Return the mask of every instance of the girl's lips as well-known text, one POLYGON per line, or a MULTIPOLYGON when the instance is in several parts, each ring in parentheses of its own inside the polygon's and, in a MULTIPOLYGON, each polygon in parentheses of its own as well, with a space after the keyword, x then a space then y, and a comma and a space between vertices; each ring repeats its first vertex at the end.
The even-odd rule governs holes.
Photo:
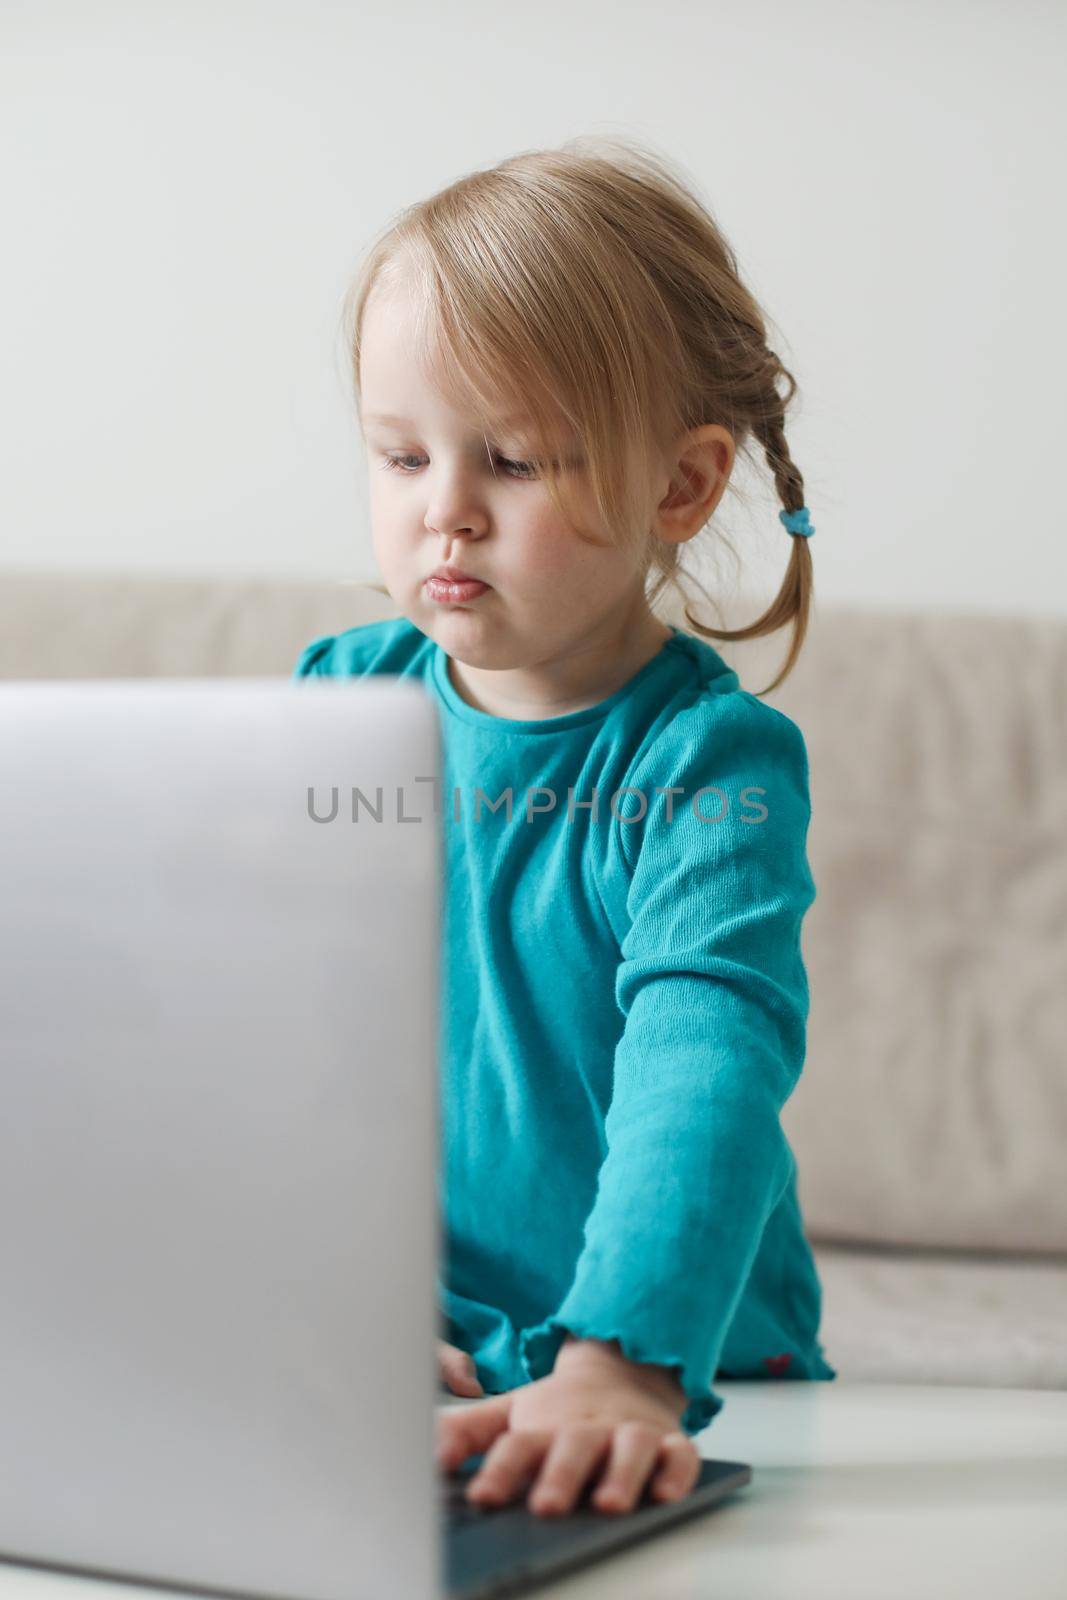
POLYGON ((431 576, 425 582, 425 587, 430 599, 440 603, 459 603, 474 600, 490 590, 490 586, 478 580, 453 581, 431 576))

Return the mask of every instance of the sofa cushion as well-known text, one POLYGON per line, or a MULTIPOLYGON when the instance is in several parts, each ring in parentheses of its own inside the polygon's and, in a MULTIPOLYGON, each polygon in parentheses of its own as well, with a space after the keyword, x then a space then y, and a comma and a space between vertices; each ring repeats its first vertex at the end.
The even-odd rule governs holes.
POLYGON ((362 582, 302 582, 274 579, 183 578, 135 575, 0 573, 0 679, 118 678, 272 676, 291 674, 302 648, 314 638, 396 613, 391 599, 362 582))
POLYGON ((827 1359, 842 1380, 1056 1389, 1067 1388, 1067 1262, 996 1258, 977 1254, 949 1254, 823 1245, 813 1251, 824 1294, 820 1339, 827 1359))
MULTIPOLYGON (((817 615, 795 673, 768 699, 795 719, 806 734, 811 772, 810 856, 817 893, 802 934, 812 998, 805 1072, 782 1117, 801 1166, 810 1234, 830 1240, 1067 1253, 1067 1197, 1062 1153, 1067 1144, 1067 619, 840 612, 817 615)), ((770 679, 767 656, 741 670, 746 687, 762 688, 770 679)))

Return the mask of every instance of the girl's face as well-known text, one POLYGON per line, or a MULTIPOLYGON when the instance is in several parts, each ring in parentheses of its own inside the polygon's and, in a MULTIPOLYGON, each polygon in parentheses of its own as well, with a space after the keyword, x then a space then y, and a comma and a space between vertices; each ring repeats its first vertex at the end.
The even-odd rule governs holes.
MULTIPOLYGON (((562 523, 536 471, 536 444, 523 433, 523 418, 500 419, 489 437, 451 408, 418 369, 411 339, 411 312, 401 291, 374 291, 365 308, 362 329, 360 405, 368 453, 373 546, 387 589, 403 614, 460 664, 459 679, 488 709, 515 716, 549 714, 589 691, 598 699, 607 663, 619 660, 620 644, 649 653, 668 633, 646 608, 643 577, 589 520, 582 527, 604 543, 587 544, 562 523), (490 585, 478 598, 443 603, 431 597, 425 580, 446 563, 490 585)), ((582 463, 572 455, 569 470, 582 473, 582 463)))

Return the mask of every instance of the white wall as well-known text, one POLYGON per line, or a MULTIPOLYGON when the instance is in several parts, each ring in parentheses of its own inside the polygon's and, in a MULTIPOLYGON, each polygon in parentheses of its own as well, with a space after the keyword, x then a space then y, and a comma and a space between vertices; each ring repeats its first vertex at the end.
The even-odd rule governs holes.
MULTIPOLYGON (((790 437, 809 490, 819 599, 981 610, 1067 611, 1067 537, 1062 470, 1065 247, 1061 179, 1067 9, 1059 2, 795 3, 773 0, 631 8, 610 4, 356 6, 352 4, 112 3, 108 0, 4 0, 0 10, 0 189, 5 240, 0 261, 0 568, 372 577, 363 465, 336 334, 340 297, 361 249, 394 211, 473 167, 581 132, 628 133, 680 162, 727 231, 802 390, 790 437)), ((769 595, 788 549, 768 488, 750 508, 729 508, 725 526, 769 595)))

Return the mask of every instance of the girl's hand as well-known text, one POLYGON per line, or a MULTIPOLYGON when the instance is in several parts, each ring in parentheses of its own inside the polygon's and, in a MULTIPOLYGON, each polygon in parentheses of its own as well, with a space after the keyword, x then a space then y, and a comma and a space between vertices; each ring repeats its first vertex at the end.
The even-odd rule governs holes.
POLYGON ((437 1350, 439 1373, 446 1386, 452 1393, 465 1397, 476 1397, 482 1395, 484 1391, 477 1377, 473 1360, 466 1352, 441 1340, 437 1340, 437 1350))
POLYGON ((657 1500, 680 1499, 694 1487, 700 1471, 700 1456, 692 1440, 678 1429, 679 1418, 686 1405, 676 1385, 657 1368, 644 1370, 607 1352, 603 1360, 588 1344, 563 1345, 552 1374, 477 1404, 442 1412, 436 1420, 438 1464, 447 1472, 455 1469, 473 1453, 485 1453, 485 1460, 467 1488, 467 1498, 477 1504, 500 1505, 516 1497, 535 1479, 527 1504, 535 1514, 567 1513, 583 1493, 592 1474, 604 1468, 590 1502, 601 1512, 632 1511, 651 1475, 651 1496, 657 1500))

